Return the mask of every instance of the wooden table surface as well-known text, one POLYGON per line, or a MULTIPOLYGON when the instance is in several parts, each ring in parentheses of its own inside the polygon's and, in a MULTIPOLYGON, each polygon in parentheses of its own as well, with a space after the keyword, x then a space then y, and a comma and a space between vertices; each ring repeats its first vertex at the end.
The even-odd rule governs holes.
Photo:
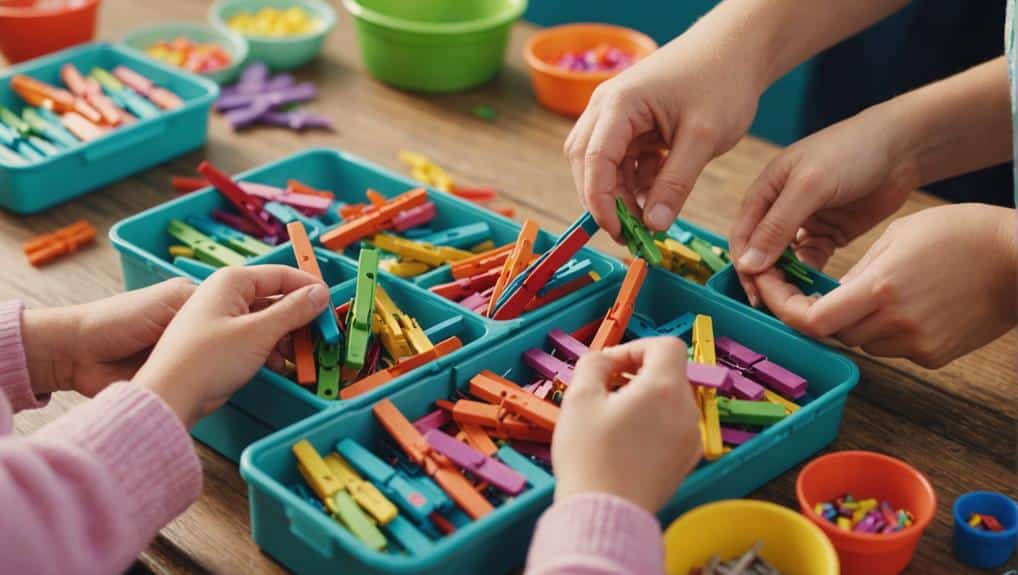
MULTIPOLYGON (((21 298, 30 306, 54 306, 89 301, 122 291, 122 278, 117 254, 105 237, 114 222, 174 197, 168 181, 171 175, 190 175, 203 157, 230 171, 246 170, 309 147, 337 147, 400 171, 396 152, 405 148, 429 155, 464 183, 493 186, 502 191, 503 204, 517 207, 517 218, 533 218, 555 233, 564 229, 582 210, 560 149, 572 122, 540 108, 533 97, 521 56, 522 45, 534 28, 521 23, 511 36, 507 68, 488 86, 459 95, 427 96, 404 93, 379 84, 364 73, 349 17, 343 13, 320 58, 299 74, 316 82, 321 94, 310 107, 334 120, 337 132, 297 135, 282 129, 260 129, 235 135, 221 118, 213 118, 206 147, 39 215, 22 217, 0 212, 0 299, 21 298), (91 221, 102 233, 97 245, 42 269, 30 268, 20 250, 21 241, 81 218, 91 221), (491 105, 499 114, 496 123, 487 124, 468 113, 477 104, 491 105)), ((847 403, 840 435, 829 450, 862 449, 884 452, 910 462, 928 475, 939 497, 938 511, 907 572, 928 575, 966 573, 951 553, 951 503, 962 493, 983 488, 1018 495, 1016 476, 1016 359, 1018 339, 1014 330, 992 344, 935 372, 902 361, 874 359, 857 351, 845 350, 861 369, 861 380, 847 403)), ((140 559, 153 572, 280 573, 286 570, 261 553, 250 537, 246 489, 235 465, 200 444, 198 450, 205 469, 204 495, 185 513, 166 526, 140 559)), ((778 149, 769 144, 747 137, 734 150, 708 165, 682 216, 725 235, 736 213, 743 191, 778 149)), ((189 0, 156 3, 108 0, 103 4, 99 36, 111 42, 130 29, 161 21, 204 20, 209 1, 189 0)), ((47 408, 16 416, 16 431, 27 434, 84 400, 71 393, 56 396, 47 408)), ((795 507, 794 482, 799 466, 749 496, 795 507)), ((838 278, 882 232, 883 225, 837 253, 826 271, 838 278)), ((898 215, 903 215, 942 203, 931 196, 916 192, 898 215)), ((618 256, 623 252, 603 236, 594 245, 618 256)))

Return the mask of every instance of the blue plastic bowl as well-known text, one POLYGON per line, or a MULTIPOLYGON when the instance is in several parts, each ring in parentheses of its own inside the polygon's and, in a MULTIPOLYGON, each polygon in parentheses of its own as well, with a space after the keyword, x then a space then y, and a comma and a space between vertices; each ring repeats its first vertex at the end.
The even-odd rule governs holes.
POLYGON ((328 3, 320 0, 217 0, 209 9, 208 17, 213 26, 219 29, 233 32, 226 23, 230 18, 240 13, 254 13, 263 8, 268 7, 282 9, 298 6, 321 22, 319 29, 309 34, 281 37, 243 35, 249 45, 249 58, 253 61, 262 61, 272 69, 278 71, 294 69, 314 59, 320 51, 329 32, 334 28, 336 21, 336 13, 328 3))
POLYGON ((978 568, 986 569, 1001 566, 1010 558, 1016 547, 1018 540, 1018 505, 1009 497, 1000 493, 984 491, 976 491, 961 495, 955 502, 952 509, 954 525, 953 547, 955 556, 965 564, 978 568), (984 531, 970 526, 967 521, 971 513, 993 515, 1001 524, 1004 530, 999 532, 984 531))

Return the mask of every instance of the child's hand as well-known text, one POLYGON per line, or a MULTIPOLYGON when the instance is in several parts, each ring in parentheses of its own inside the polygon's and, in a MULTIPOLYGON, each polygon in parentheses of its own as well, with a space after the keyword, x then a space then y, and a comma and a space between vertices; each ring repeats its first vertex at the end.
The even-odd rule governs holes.
POLYGON ((592 352, 581 358, 564 398, 562 410, 553 438, 552 455, 557 481, 556 498, 560 500, 576 494, 591 492, 609 493, 631 501, 654 514, 668 501, 684 478, 702 457, 702 446, 698 424, 698 412, 686 374, 687 349, 679 339, 662 337, 639 340, 598 353, 592 352), (607 386, 613 375, 621 372, 636 373, 636 378, 615 393, 609 393, 607 386))
POLYGON ((646 225, 653 230, 665 230, 671 225, 708 161, 732 148, 749 129, 765 79, 754 69, 738 43, 726 35, 695 27, 596 89, 586 109, 570 133, 564 146, 577 190, 600 226, 618 240, 621 228, 615 210, 615 198, 620 195, 635 213, 642 213, 646 225))
POLYGON ((775 271, 755 277, 760 294, 770 310, 792 327, 818 338, 833 335, 849 346, 860 346, 868 353, 879 356, 904 356, 923 366, 935 369, 989 342, 1011 329, 1018 320, 1016 297, 1016 214, 1012 209, 975 204, 934 207, 895 221, 854 267, 843 277, 841 286, 820 299, 805 297, 797 288, 784 282, 775 271))
POLYGON ((86 304, 48 309, 26 310, 23 315, 23 337, 31 383, 34 391, 39 394, 63 390, 73 390, 91 398, 112 382, 132 378, 179 309, 197 288, 189 280, 178 278, 145 288, 86 304))
POLYGON ((253 267, 231 267, 218 271, 203 283, 171 323, 135 379, 136 383, 147 386, 163 398, 187 426, 221 406, 234 392, 251 379, 286 335, 312 321, 329 303, 328 288, 313 276, 291 267, 268 265, 253 267), (282 296, 268 307, 261 309, 267 299, 282 296))
POLYGON ((892 214, 903 204, 910 192, 918 187, 920 177, 916 162, 896 142, 894 124, 878 106, 823 130, 792 145, 771 161, 747 191, 738 217, 731 232, 731 250, 741 282, 752 304, 759 305, 759 295, 750 277, 768 269, 793 241, 797 257, 820 270, 837 247, 842 247, 892 214))

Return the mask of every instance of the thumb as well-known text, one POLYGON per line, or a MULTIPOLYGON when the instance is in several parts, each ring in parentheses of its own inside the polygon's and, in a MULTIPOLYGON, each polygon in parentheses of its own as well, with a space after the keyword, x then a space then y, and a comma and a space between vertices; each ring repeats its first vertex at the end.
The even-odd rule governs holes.
POLYGON ((564 401, 570 398, 584 397, 591 398, 599 398, 608 395, 608 383, 616 363, 607 354, 600 352, 588 352, 580 358, 575 368, 571 382, 567 389, 564 401))
POLYGON ((673 148, 665 159, 649 190, 644 208, 644 222, 652 231, 666 231, 674 221, 692 190, 697 179, 713 155, 713 148, 693 136, 693 128, 679 131, 673 148))
POLYGON ((321 313, 325 310, 330 302, 329 290, 324 284, 316 283, 302 287, 287 294, 269 306, 259 311, 249 314, 249 321, 253 324, 252 328, 266 335, 271 341, 273 345, 284 336, 310 323, 321 313))

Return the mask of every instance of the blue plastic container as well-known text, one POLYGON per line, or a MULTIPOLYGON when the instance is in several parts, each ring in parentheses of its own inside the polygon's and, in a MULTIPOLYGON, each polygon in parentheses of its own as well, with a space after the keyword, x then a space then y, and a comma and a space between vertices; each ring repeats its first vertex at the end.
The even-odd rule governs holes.
POLYGON ((83 143, 40 161, 22 166, 14 166, 0 162, 0 207, 21 214, 35 213, 148 168, 199 147, 206 141, 209 108, 219 93, 217 86, 206 79, 163 65, 122 46, 94 43, 66 50, 13 67, 0 74, 0 104, 20 113, 25 103, 10 88, 10 78, 17 74, 24 74, 60 87, 59 70, 64 63, 73 63, 84 75, 97 66, 109 70, 119 65, 125 65, 179 96, 185 104, 179 108, 161 112, 158 116, 115 130, 91 143, 83 143))
MULTIPOLYGON (((551 503, 553 485, 530 489, 485 517, 438 541, 431 553, 421 556, 399 556, 371 551, 328 517, 293 494, 286 487, 301 481, 289 448, 300 439, 307 438, 322 452, 333 451, 338 441, 349 436, 368 446, 377 446, 388 437, 370 411, 377 398, 367 397, 355 400, 338 411, 321 414, 257 442, 242 454, 241 473, 248 483, 253 536, 263 550, 290 569, 300 574, 410 574, 503 573, 522 565, 537 517, 551 503)), ((811 387, 804 407, 716 462, 705 464, 692 473, 659 516, 665 524, 685 510, 707 501, 742 496, 777 476, 831 442, 837 433, 847 395, 858 379, 858 370, 851 361, 816 343, 783 329, 775 319, 752 313, 716 293, 656 269, 650 271, 637 303, 637 310, 661 323, 688 311, 712 315, 717 335, 729 335, 808 379, 811 387)), ((615 298, 615 289, 584 298, 559 314, 536 321, 484 351, 459 360, 450 369, 421 378, 387 395, 411 421, 433 409, 433 402, 466 388, 470 377, 487 368, 519 382, 526 382, 530 375, 520 356, 531 347, 546 347, 546 334, 555 327, 572 331, 602 316, 615 298)))
POLYGON ((954 526, 953 548, 955 556, 964 563, 977 568, 988 569, 1004 565, 1013 554, 1018 540, 1018 508, 1015 501, 1001 493, 982 491, 964 493, 955 500, 952 510, 954 526), (969 526, 967 521, 971 513, 987 514, 995 517, 1005 530, 998 532, 985 531, 969 526))

